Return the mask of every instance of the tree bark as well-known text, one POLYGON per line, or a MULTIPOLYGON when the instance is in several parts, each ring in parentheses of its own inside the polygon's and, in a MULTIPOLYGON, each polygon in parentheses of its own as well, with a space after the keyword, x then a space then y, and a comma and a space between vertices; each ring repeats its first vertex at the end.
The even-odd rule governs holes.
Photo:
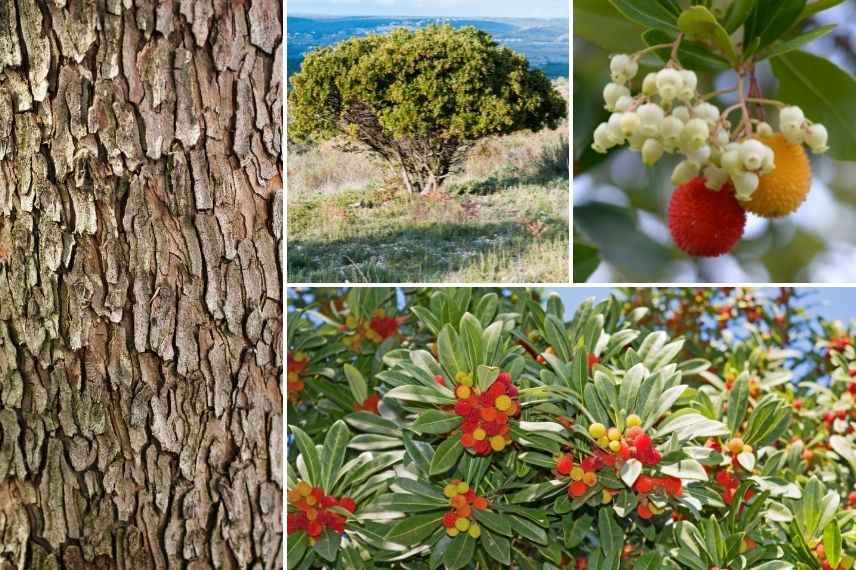
POLYGON ((0 0, 0 569, 100 568, 273 568, 282 566, 282 265, 282 0, 0 0))

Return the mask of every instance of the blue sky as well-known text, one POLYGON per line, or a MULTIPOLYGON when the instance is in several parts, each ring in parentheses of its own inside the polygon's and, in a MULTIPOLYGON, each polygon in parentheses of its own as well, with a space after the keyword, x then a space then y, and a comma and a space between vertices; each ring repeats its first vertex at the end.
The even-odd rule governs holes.
MULTIPOLYGON (((812 299, 813 311, 822 315, 829 319, 841 320, 846 323, 856 318, 856 288, 804 288, 815 292, 812 299)), ((575 309, 582 301, 590 297, 594 297, 599 300, 607 298, 614 289, 608 288, 601 288, 584 287, 580 288, 547 288, 548 291, 557 292, 561 295, 566 308, 569 312, 568 317, 572 316, 575 309)))
POLYGON ((473 17, 486 17, 569 18, 569 0, 531 0, 524 3, 519 0, 291 0, 288 4, 288 15, 307 14, 345 16, 361 15, 404 16, 473 17))

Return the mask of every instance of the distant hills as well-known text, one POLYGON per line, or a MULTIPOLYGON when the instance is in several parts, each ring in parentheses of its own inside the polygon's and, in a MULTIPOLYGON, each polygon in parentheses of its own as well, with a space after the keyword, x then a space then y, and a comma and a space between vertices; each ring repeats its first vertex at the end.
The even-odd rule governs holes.
POLYGON ((287 42, 288 72, 289 76, 299 70, 300 63, 307 52, 313 49, 337 43, 352 37, 388 32, 397 27, 419 28, 434 23, 447 23, 457 28, 471 26, 489 32, 496 41, 523 54, 533 66, 542 69, 551 78, 568 76, 569 27, 567 19, 498 19, 399 17, 339 17, 317 16, 289 16, 287 20, 288 28, 287 42))

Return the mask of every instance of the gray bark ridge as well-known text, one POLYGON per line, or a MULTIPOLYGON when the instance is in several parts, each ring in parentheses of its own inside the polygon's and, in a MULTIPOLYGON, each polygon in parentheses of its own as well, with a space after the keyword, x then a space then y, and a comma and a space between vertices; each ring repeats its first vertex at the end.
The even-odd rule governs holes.
POLYGON ((0 569, 282 568, 282 175, 283 56, 281 0, 0 0, 0 569))

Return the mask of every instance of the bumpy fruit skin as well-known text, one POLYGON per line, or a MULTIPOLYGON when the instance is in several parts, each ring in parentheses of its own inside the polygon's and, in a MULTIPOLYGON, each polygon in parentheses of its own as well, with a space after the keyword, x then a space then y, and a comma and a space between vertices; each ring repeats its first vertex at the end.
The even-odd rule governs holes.
POLYGON ((761 137, 761 141, 775 152, 775 170, 769 174, 761 177, 758 187, 749 201, 743 203, 743 207, 748 211, 767 218, 775 218, 784 216, 794 212, 805 200, 811 188, 811 168, 809 160, 802 146, 788 142, 783 134, 779 133, 771 137, 761 137))
POLYGON ((676 188, 672 196, 669 208, 669 228, 673 239, 680 249, 693 256, 714 257, 722 255, 730 251, 742 237, 746 221, 746 214, 734 195, 733 186, 726 184, 719 192, 707 189, 703 178, 698 177, 676 188))

